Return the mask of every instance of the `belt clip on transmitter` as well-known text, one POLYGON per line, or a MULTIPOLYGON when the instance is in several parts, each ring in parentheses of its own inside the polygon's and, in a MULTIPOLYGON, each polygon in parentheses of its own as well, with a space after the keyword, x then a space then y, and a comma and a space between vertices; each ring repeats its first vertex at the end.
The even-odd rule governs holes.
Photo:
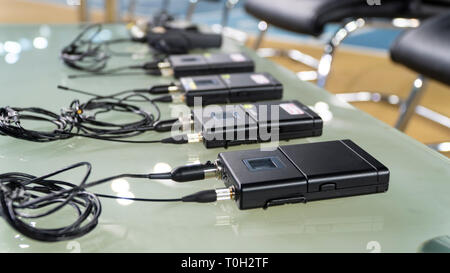
POLYGON ((203 54, 195 54, 175 55, 171 55, 163 62, 158 63, 158 68, 163 76, 173 76, 177 78, 189 76, 218 74, 229 73, 252 72, 254 71, 255 65, 252 59, 244 53, 207 53, 203 54))
POLYGON ((243 102, 252 102, 268 100, 277 100, 282 98, 283 91, 283 87, 281 83, 268 73, 260 73, 253 72, 249 73, 237 73, 217 75, 211 75, 188 77, 184 77, 180 78, 180 83, 173 91, 182 91, 182 94, 177 94, 172 96, 174 102, 180 102, 184 101, 189 106, 194 106, 194 98, 201 98, 201 104, 204 105, 243 102))
POLYGON ((219 173, 225 184, 232 192, 239 209, 266 208, 272 206, 294 203, 305 203, 309 201, 352 196, 384 192, 388 190, 389 176, 389 169, 350 140, 324 142, 281 146, 271 151, 251 150, 235 151, 220 153, 217 162, 219 173))

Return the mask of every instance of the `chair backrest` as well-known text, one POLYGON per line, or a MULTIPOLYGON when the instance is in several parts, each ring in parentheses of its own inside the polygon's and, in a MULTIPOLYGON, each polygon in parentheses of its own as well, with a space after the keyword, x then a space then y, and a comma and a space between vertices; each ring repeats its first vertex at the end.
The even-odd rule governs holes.
POLYGON ((430 17, 436 15, 442 14, 447 12, 450 11, 450 0, 410 0, 409 8, 409 12, 411 17, 424 18, 430 17))
POLYGON ((450 10, 447 13, 424 20, 421 25, 417 28, 407 30, 397 37, 390 50, 390 55, 392 60, 405 66, 427 77, 440 81, 450 86, 450 57, 449 53, 450 41, 450 10))

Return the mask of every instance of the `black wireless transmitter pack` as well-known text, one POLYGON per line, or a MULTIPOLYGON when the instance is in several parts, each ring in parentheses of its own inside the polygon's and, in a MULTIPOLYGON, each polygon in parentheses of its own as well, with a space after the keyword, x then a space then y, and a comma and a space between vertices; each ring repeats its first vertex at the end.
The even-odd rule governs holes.
POLYGON ((184 130, 193 130, 193 134, 187 134, 187 142, 203 142, 206 148, 228 147, 233 145, 248 144, 262 142, 319 136, 322 134, 323 122, 320 116, 305 105, 295 100, 289 101, 274 101, 236 105, 218 106, 195 108, 187 121, 181 120, 182 126, 184 130))
POLYGON ((203 54, 170 55, 165 61, 158 63, 158 67, 162 75, 167 76, 173 76, 177 78, 189 76, 220 74, 229 73, 252 72, 255 70, 255 65, 252 59, 246 53, 206 53, 203 54))
POLYGON ((249 73, 239 73, 185 77, 180 78, 180 84, 179 89, 184 92, 181 96, 181 100, 185 101, 188 106, 194 106, 195 98, 201 98, 201 104, 204 105, 243 102, 252 102, 268 100, 277 100, 282 98, 283 90, 282 84, 267 72, 261 73, 251 72, 249 73))
MULTIPOLYGON (((97 226, 101 211, 100 198, 126 199, 145 202, 181 202, 208 203, 227 200, 235 200, 239 209, 243 210, 247 209, 266 208, 274 206, 295 203, 384 192, 388 190, 389 170, 372 156, 350 140, 333 141, 282 146, 267 150, 256 149, 252 150, 241 150, 220 153, 214 163, 210 161, 203 164, 193 164, 177 167, 170 172, 145 174, 122 174, 112 176, 95 181, 87 182, 92 166, 87 162, 80 162, 40 177, 18 172, 0 174, 0 215, 13 228, 27 237, 42 241, 53 242, 73 239, 87 234, 97 226), (120 178, 128 177, 146 179, 169 179, 181 183, 215 177, 223 181, 226 187, 217 189, 204 190, 178 198, 164 199, 123 197, 87 192, 88 188, 120 178), (23 198, 15 194, 20 190, 21 194, 30 198, 23 207, 31 210, 42 209, 57 202, 64 202, 72 205, 79 216, 73 224, 54 229, 42 229, 23 221, 15 208, 15 204, 23 198), (52 178, 54 176, 78 168, 86 168, 86 175, 80 185, 52 178)), ((60 206, 56 208, 52 207, 45 213, 38 214, 35 219, 48 216, 64 207, 60 206)))
POLYGON ((221 176, 225 183, 232 191, 239 209, 265 208, 273 206, 294 203, 304 203, 311 201, 384 192, 388 190, 389 176, 389 169, 360 147, 350 140, 334 141, 281 146, 273 150, 265 151, 258 149, 226 152, 220 153, 217 161, 221 176))

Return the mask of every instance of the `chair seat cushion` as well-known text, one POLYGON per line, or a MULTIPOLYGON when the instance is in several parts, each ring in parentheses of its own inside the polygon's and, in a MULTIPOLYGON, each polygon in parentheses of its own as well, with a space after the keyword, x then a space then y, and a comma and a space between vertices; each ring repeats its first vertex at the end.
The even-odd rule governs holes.
POLYGON ((448 13, 427 19, 417 28, 408 30, 404 32, 396 39, 391 48, 390 52, 392 60, 405 66, 427 77, 435 79, 444 83, 450 85, 450 11, 448 13))
POLYGON ((391 18, 406 13, 408 6, 408 1, 400 0, 383 0, 381 5, 369 5, 366 0, 247 0, 245 4, 245 10, 250 14, 257 18, 275 26, 298 33, 307 34, 317 36, 322 33, 325 24, 335 22, 340 22, 345 19, 349 18, 370 17, 378 17, 391 18))

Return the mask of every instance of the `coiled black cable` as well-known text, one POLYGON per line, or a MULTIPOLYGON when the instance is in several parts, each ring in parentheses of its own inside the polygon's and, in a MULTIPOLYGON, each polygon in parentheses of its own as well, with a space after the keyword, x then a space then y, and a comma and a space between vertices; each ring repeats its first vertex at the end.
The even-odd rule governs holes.
POLYGON ((107 140, 113 140, 132 137, 139 135, 147 131, 154 129, 154 123, 160 119, 160 111, 156 104, 147 97, 136 94, 132 94, 121 99, 105 98, 95 98, 91 99, 85 103, 81 103, 77 100, 72 102, 68 111, 62 113, 63 118, 71 122, 76 130, 74 134, 107 140), (137 121, 126 123, 117 123, 102 121, 98 119, 98 115, 114 111, 114 112, 131 113, 138 117, 137 121), (149 113, 140 108, 125 101, 136 96, 150 103, 156 111, 156 115, 149 113))
POLYGON ((113 68, 108 70, 105 70, 107 63, 112 56, 131 56, 127 53, 113 51, 110 47, 111 45, 125 42, 133 42, 133 38, 120 38, 112 40, 100 41, 96 41, 102 30, 102 24, 94 24, 88 26, 68 45, 62 49, 60 56, 64 63, 68 66, 74 69, 91 73, 92 74, 71 75, 70 78, 86 77, 87 76, 114 75, 118 72, 131 69, 141 69, 147 71, 147 73, 158 75, 160 74, 157 65, 164 57, 157 54, 154 55, 154 61, 138 65, 131 65, 113 68))
POLYGON ((109 177, 91 182, 87 182, 92 170, 91 164, 87 162, 80 162, 54 172, 39 177, 24 173, 15 172, 0 174, 0 214, 15 230, 32 239, 49 242, 68 240, 82 236, 93 230, 98 224, 98 220, 102 212, 102 208, 99 197, 149 202, 215 202, 217 197, 214 190, 201 191, 181 198, 157 199, 123 197, 89 192, 87 189, 120 178, 169 179, 181 182, 186 182, 205 178, 204 170, 214 167, 211 163, 180 167, 171 172, 152 174, 123 174, 109 177), (70 207, 75 210, 76 216, 74 221, 62 227, 54 228, 40 228, 26 221, 33 219, 40 219, 58 212, 66 207, 70 207), (87 169, 78 185, 61 180, 53 179, 54 176, 82 167, 87 169))
POLYGON ((158 98, 152 99, 145 95, 134 92, 130 93, 126 92, 117 96, 95 97, 82 104, 79 100, 74 100, 68 109, 63 109, 59 115, 44 109, 35 107, 29 108, 16 108, 8 107, 0 108, 0 134, 5 135, 24 140, 36 142, 49 142, 78 136, 116 142, 137 143, 158 143, 162 140, 150 140, 146 141, 130 140, 125 140, 125 138, 131 138, 152 130, 159 131, 167 131, 171 124, 175 123, 178 119, 160 120, 161 115, 160 110, 155 102, 160 101, 164 101, 171 96, 163 96, 158 98), (134 115, 138 119, 131 122, 123 123, 104 121, 99 119, 100 115, 111 112, 126 113, 134 115), (44 121, 52 124, 56 126, 55 130, 42 131, 26 129, 21 122, 25 120, 44 121), (151 107, 151 113, 142 108, 130 103, 132 101, 148 103, 151 107))
POLYGON ((49 142, 57 140, 65 139, 73 137, 67 133, 73 130, 73 123, 67 122, 64 118, 59 115, 44 109, 35 107, 26 108, 10 107, 0 108, 0 134, 11 136, 15 138, 36 142, 49 142), (27 129, 22 125, 22 121, 27 121, 25 120, 41 121, 52 124, 57 127, 53 130, 47 131, 40 131, 27 129))
POLYGON ((97 72, 105 68, 108 60, 111 56, 103 50, 103 43, 94 43, 94 40, 102 30, 102 26, 99 24, 95 24, 87 27, 68 45, 61 50, 61 58, 66 65, 72 68, 83 71, 93 72, 97 72))

